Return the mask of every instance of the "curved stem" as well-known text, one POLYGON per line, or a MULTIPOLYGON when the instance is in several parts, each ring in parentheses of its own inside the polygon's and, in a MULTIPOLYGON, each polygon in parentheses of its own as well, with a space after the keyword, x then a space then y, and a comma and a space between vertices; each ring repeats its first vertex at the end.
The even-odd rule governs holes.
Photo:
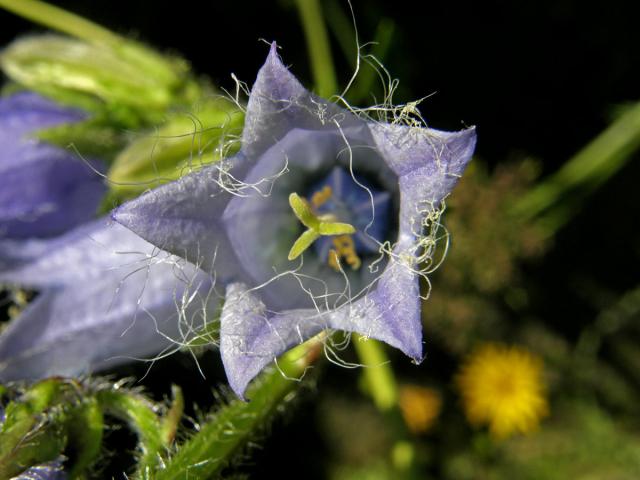
POLYGON ((226 405, 212 412, 208 421, 202 424, 196 433, 183 443, 173 456, 167 459, 165 466, 156 472, 155 480, 177 480, 187 478, 216 478, 225 467, 253 440, 259 436, 260 432, 295 394, 299 388, 300 382, 294 380, 302 377, 309 365, 317 359, 322 346, 322 336, 318 336, 302 344, 283 355, 277 362, 278 369, 272 368, 264 372, 249 388, 247 395, 250 401, 232 400, 226 405))

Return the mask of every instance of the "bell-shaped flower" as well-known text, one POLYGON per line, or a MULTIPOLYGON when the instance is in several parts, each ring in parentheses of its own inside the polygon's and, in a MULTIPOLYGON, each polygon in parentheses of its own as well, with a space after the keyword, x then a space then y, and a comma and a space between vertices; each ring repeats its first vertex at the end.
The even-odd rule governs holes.
POLYGON ((417 362, 423 360, 419 279, 429 268, 442 201, 449 194, 470 159, 475 145, 474 128, 452 133, 419 127, 402 121, 405 112, 400 112, 396 123, 375 122, 309 93, 280 61, 274 43, 251 91, 247 108, 240 152, 231 158, 188 175, 121 206, 112 217, 158 247, 186 259, 215 274, 218 282, 226 285, 225 301, 221 314, 220 351, 231 387, 241 397, 249 381, 282 352, 325 329, 337 329, 379 339, 403 351, 417 362))
POLYGON ((190 339, 202 323, 205 311, 214 309, 220 299, 212 295, 212 280, 210 276, 181 259, 159 250, 122 226, 100 218, 53 239, 4 241, 0 257, 0 283, 17 285, 38 291, 37 297, 0 333, 0 381, 33 380, 55 375, 73 376, 98 370, 133 359, 156 354, 190 339))
POLYGON ((103 169, 102 163, 95 161, 85 162, 74 153, 37 140, 31 136, 39 130, 84 119, 84 113, 74 109, 64 108, 34 93, 21 93, 0 99, 0 199, 0 239, 11 238, 47 237, 59 234, 94 217, 100 201, 106 190, 101 178, 95 171, 103 169))

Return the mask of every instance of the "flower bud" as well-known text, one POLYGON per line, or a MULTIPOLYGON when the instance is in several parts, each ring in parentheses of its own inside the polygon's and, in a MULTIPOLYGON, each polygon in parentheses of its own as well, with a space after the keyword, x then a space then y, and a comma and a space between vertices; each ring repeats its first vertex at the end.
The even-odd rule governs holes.
POLYGON ((220 97, 209 101, 201 106, 194 114, 177 114, 156 130, 134 141, 117 156, 108 174, 112 189, 117 199, 130 198, 145 190, 176 179, 197 167, 215 162, 226 156, 236 152, 239 143, 235 141, 241 132, 244 116, 237 106, 228 99, 220 97))
POLYGON ((18 39, 8 46, 0 57, 0 66, 11 79, 22 85, 53 97, 64 103, 70 102, 83 107, 97 109, 103 106, 115 112, 124 109, 120 116, 133 115, 132 122, 136 117, 146 121, 155 119, 171 105, 182 101, 188 90, 184 75, 188 69, 184 61, 166 58, 141 45, 129 40, 113 43, 88 43, 84 41, 57 35, 47 34, 18 39))

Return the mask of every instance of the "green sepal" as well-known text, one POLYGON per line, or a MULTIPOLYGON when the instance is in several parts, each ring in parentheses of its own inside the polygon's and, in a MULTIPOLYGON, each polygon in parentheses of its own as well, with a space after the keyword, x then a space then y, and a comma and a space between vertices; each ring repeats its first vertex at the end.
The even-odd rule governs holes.
POLYGON ((0 429, 0 478, 9 478, 19 474, 29 467, 55 460, 68 450, 72 451, 73 455, 68 461, 71 478, 76 478, 92 466, 99 455, 103 429, 101 409, 94 399, 86 395, 81 384, 71 380, 52 378, 35 383, 10 401, 5 410, 5 420, 0 429))
POLYGON ((54 460, 60 455, 65 445, 64 430, 59 419, 61 411, 52 409, 55 398, 59 392, 59 382, 48 380, 36 384, 28 390, 19 398, 9 403, 5 409, 5 419, 0 430, 0 478, 10 478, 17 475, 30 466, 54 460))
POLYGON ((100 456, 103 436, 104 424, 103 412, 100 406, 94 397, 87 396, 82 402, 79 408, 73 409, 69 414, 65 420, 66 434, 68 445, 75 454, 71 460, 73 461, 69 472, 69 478, 76 478, 81 477, 90 470, 100 456))
POLYGON ((108 161, 112 160, 123 147, 126 141, 121 131, 112 127, 110 120, 98 117, 77 123, 65 124, 39 131, 36 135, 38 139, 72 151, 80 158, 93 157, 108 161))
POLYGON ((161 438, 165 446, 170 446, 175 439, 178 428, 184 412, 184 397, 180 388, 176 385, 172 385, 172 400, 171 405, 164 416, 161 419, 161 438))

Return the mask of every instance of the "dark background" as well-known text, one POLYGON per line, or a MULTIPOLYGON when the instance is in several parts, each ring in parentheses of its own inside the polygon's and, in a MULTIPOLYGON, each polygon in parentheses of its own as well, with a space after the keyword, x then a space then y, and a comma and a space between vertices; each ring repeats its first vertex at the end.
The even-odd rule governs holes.
MULTIPOLYGON (((640 13, 640 3, 629 1, 587 2, 576 0, 543 0, 535 2, 490 1, 422 2, 367 0, 353 0, 361 42, 371 41, 380 17, 392 18, 396 25, 392 49, 384 64, 402 83, 396 102, 408 101, 435 93, 421 107, 422 112, 432 126, 444 129, 457 129, 463 124, 479 126, 478 155, 493 163, 514 151, 523 151, 544 159, 544 165, 551 171, 606 126, 611 106, 637 98, 640 69, 640 29, 637 24, 640 13)), ((267 53, 267 47, 260 39, 279 42, 284 59, 303 80, 310 80, 304 37, 295 10, 287 1, 157 1, 60 0, 52 2, 90 18, 121 33, 130 34, 161 49, 182 53, 191 62, 196 72, 208 75, 221 85, 232 86, 230 73, 251 84, 267 53)), ((5 44, 17 34, 37 30, 35 26, 0 11, 0 43, 5 44)), ((343 62, 340 77, 344 85, 352 72, 343 62)), ((333 57, 343 60, 337 47, 333 57)))
MULTIPOLYGON (((362 43, 371 40, 380 17, 392 19, 397 25, 385 67, 401 82, 395 102, 404 102, 432 94, 420 107, 431 127, 453 130, 466 125, 478 125, 477 156, 491 166, 525 154, 542 160, 543 174, 551 173, 609 124, 617 106, 638 99, 640 72, 640 2, 613 0, 589 4, 578 0, 543 0, 535 2, 488 1, 426 2, 352 1, 362 43)), ((120 33, 131 35, 165 51, 180 53, 191 62, 196 73, 210 76, 217 84, 232 88, 231 72, 250 86, 269 49, 260 39, 275 40, 282 47, 281 56, 303 82, 311 84, 304 38, 296 10, 287 2, 251 1, 75 1, 52 2, 96 21, 120 33)), ((615 295, 638 283, 640 205, 636 193, 640 170, 637 157, 584 204, 581 213, 559 234, 543 265, 529 266, 531 276, 546 286, 547 300, 538 313, 544 317, 558 318, 558 328, 570 335, 580 323, 593 318, 598 308, 588 300, 584 284, 604 286, 615 295)), ((246 468, 254 478, 289 478, 304 470, 306 478, 324 478, 322 460, 326 446, 313 426, 315 402, 302 400, 295 414, 288 415, 274 426, 262 450, 253 456, 246 468)), ((167 393, 172 378, 187 388, 187 401, 209 404, 213 400, 212 387, 225 380, 214 351, 199 359, 209 378, 206 382, 195 371, 192 360, 185 355, 155 365, 144 383, 158 398, 167 393)), ((0 11, 0 44, 6 44, 19 34, 39 31, 38 27, 0 11)), ((348 370, 333 368, 320 382, 349 386, 356 377, 348 370)), ((341 84, 345 84, 353 71, 334 47, 341 84)), ((138 374, 145 369, 126 366, 117 375, 138 374)), ((430 368, 437 368, 437 351, 431 357, 430 368)), ((126 441, 114 434, 114 441, 126 441)))

